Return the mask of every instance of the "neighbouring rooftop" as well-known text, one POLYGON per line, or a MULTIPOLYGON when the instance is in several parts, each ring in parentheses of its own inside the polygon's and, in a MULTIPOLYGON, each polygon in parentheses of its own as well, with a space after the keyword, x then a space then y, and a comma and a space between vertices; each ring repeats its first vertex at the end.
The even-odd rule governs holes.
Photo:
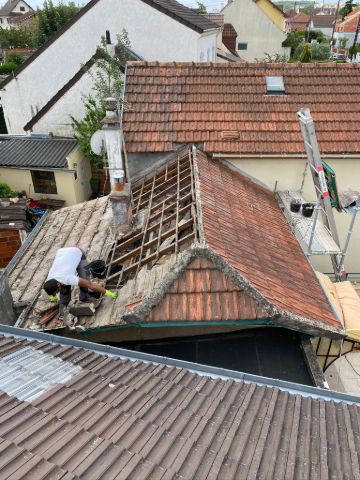
POLYGON ((334 63, 314 64, 260 64, 234 63, 230 64, 188 63, 131 62, 128 66, 126 84, 126 100, 131 107, 124 113, 124 132, 128 152, 171 152, 184 143, 197 143, 208 153, 259 154, 304 154, 304 146, 299 127, 296 112, 305 105, 310 109, 315 122, 320 149, 323 154, 360 154, 360 138, 357 134, 360 117, 360 64, 338 64, 334 63), (267 95, 266 76, 283 77, 285 94, 279 95, 267 95))
POLYGON ((64 138, 41 137, 0 135, 0 167, 21 168, 68 168, 67 156, 77 147, 77 143, 74 139, 64 138))
POLYGON ((360 470, 360 413, 359 398, 333 392, 270 379, 93 344, 10 328, 0 327, 0 478, 37 479, 41 478, 62 479, 89 478, 93 480, 150 478, 159 480, 217 478, 358 478, 360 470), (54 376, 49 375, 49 364, 56 370, 54 376))
POLYGON ((215 325, 267 325, 280 326, 312 334, 340 337, 343 332, 342 325, 333 312, 312 269, 278 206, 273 193, 238 173, 234 167, 212 160, 200 150, 187 147, 175 154, 165 165, 132 185, 135 221, 132 230, 121 238, 114 238, 111 229, 111 209, 107 197, 68 208, 50 214, 19 257, 9 274, 11 290, 16 303, 30 303, 29 309, 23 317, 21 326, 38 330, 42 312, 49 308, 49 297, 41 290, 57 249, 66 246, 78 245, 86 251, 89 260, 104 259, 109 267, 107 286, 119 290, 119 296, 115 302, 105 298, 93 317, 83 317, 84 327, 87 331, 128 326, 215 325))

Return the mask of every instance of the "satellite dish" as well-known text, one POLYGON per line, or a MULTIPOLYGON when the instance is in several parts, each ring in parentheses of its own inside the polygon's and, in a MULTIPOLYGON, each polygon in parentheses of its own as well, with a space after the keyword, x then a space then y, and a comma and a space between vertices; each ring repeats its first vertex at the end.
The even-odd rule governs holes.
POLYGON ((94 154, 101 156, 105 151, 105 135, 103 130, 97 130, 92 136, 90 142, 91 149, 94 154))

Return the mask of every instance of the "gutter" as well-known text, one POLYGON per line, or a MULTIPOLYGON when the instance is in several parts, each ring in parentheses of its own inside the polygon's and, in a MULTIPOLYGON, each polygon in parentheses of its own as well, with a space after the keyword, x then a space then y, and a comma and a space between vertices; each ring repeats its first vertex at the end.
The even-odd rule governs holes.
POLYGON ((26 333, 21 329, 4 325, 0 325, 0 333, 6 336, 22 339, 30 339, 48 342, 55 345, 66 346, 71 346, 92 351, 98 354, 128 360, 138 360, 149 363, 161 365, 162 364, 171 367, 182 368, 201 375, 224 380, 234 380, 238 382, 254 383, 260 386, 275 387, 281 390, 300 395, 304 397, 321 398, 338 402, 345 402, 349 404, 360 404, 360 397, 356 396, 309 386, 263 377, 216 367, 209 366, 175 359, 138 352, 80 340, 27 330, 26 333))
POLYGON ((0 169, 3 168, 7 168, 17 170, 25 170, 46 171, 60 172, 67 173, 74 173, 77 171, 75 170, 71 170, 67 168, 47 167, 33 167, 29 166, 25 167, 21 166, 12 166, 0 165, 0 169))

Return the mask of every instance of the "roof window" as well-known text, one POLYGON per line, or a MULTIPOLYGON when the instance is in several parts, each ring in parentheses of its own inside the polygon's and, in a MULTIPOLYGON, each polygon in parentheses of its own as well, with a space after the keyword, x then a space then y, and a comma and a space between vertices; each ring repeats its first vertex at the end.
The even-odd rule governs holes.
POLYGON ((284 80, 282 76, 266 76, 266 78, 267 94, 274 95, 281 95, 286 93, 285 91, 284 80))

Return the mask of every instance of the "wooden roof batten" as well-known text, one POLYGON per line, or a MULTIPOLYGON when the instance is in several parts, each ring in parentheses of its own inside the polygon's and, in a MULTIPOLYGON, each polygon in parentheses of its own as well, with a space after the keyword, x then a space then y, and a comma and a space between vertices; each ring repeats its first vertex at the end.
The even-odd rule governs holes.
POLYGON ((182 156, 180 151, 174 160, 158 171, 150 179, 144 178, 133 187, 134 211, 137 221, 143 225, 134 228, 126 235, 118 239, 114 244, 107 261, 108 274, 107 279, 107 287, 120 289, 128 280, 136 278, 143 267, 151 268, 159 262, 161 257, 173 255, 177 255, 196 241, 198 237, 197 228, 198 223, 195 193, 194 164, 190 149, 188 156, 182 156), (112 273, 113 267, 121 265, 121 270, 112 273))

